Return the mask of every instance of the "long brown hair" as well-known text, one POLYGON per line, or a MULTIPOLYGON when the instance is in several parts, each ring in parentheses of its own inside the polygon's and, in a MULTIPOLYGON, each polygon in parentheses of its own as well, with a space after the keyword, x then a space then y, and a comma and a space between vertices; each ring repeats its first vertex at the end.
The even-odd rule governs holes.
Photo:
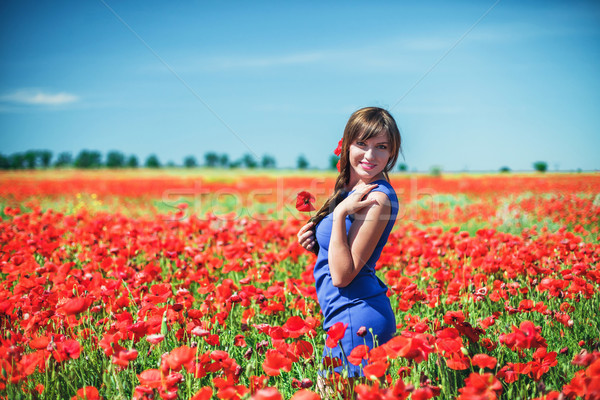
POLYGON ((342 201, 348 184, 350 179, 349 149, 351 144, 358 140, 365 140, 378 135, 383 132, 387 133, 390 147, 390 158, 383 171, 385 179, 389 181, 388 173, 394 166, 401 151, 401 138, 399 130, 394 119, 388 111, 377 107, 367 107, 358 110, 352 114, 347 123, 344 132, 342 143, 340 162, 340 172, 336 180, 333 194, 327 200, 315 215, 310 220, 316 225, 326 216, 333 211, 338 204, 342 201))

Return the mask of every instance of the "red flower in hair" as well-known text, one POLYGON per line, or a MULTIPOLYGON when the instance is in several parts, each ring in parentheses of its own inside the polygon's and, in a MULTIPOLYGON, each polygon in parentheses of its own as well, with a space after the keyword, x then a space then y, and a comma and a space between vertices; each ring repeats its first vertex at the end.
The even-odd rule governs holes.
POLYGON ((341 154, 343 141, 343 137, 342 139, 340 139, 336 148, 334 151, 334 154, 339 157, 341 154))
POLYGON ((315 210, 315 208, 312 203, 315 201, 315 197, 307 191, 302 191, 298 193, 296 201, 296 210, 303 212, 309 212, 315 210))

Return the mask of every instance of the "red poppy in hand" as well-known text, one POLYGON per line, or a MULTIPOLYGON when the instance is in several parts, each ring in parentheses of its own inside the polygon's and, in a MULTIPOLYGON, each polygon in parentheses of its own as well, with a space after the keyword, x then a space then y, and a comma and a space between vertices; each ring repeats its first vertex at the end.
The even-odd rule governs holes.
POLYGON ((309 212, 315 210, 315 208, 312 203, 315 201, 315 197, 311 193, 304 191, 300 191, 297 196, 296 205, 297 210, 303 212, 309 212))

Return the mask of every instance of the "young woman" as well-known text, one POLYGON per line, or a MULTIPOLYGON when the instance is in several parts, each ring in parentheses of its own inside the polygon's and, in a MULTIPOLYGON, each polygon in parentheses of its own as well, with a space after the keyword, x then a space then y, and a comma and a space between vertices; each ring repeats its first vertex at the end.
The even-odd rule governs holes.
POLYGON ((324 356, 340 358, 344 364, 335 371, 347 370, 350 378, 363 376, 362 367, 349 364, 346 358, 356 345, 365 344, 372 348, 388 341, 396 332, 396 322, 387 293, 387 287, 375 274, 375 265, 387 240, 396 219, 398 208, 398 199, 389 181, 388 173, 396 163, 401 147, 400 133, 392 116, 385 109, 370 107, 359 110, 352 114, 346 126, 342 141, 339 167, 340 173, 336 180, 334 193, 311 220, 299 230, 297 237, 300 245, 318 255, 314 270, 318 300, 324 317, 323 327, 325 332, 338 321, 348 325, 340 346, 331 349, 325 347, 324 356), (356 334, 366 332, 366 336, 362 337, 356 334))

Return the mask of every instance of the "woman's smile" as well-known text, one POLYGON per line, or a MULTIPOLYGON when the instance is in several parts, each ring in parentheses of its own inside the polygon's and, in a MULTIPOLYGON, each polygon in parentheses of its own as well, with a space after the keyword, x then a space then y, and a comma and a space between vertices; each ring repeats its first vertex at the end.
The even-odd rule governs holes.
POLYGON ((361 164, 362 168, 369 171, 374 169, 376 166, 376 164, 371 163, 367 161, 363 161, 359 164, 361 164))

